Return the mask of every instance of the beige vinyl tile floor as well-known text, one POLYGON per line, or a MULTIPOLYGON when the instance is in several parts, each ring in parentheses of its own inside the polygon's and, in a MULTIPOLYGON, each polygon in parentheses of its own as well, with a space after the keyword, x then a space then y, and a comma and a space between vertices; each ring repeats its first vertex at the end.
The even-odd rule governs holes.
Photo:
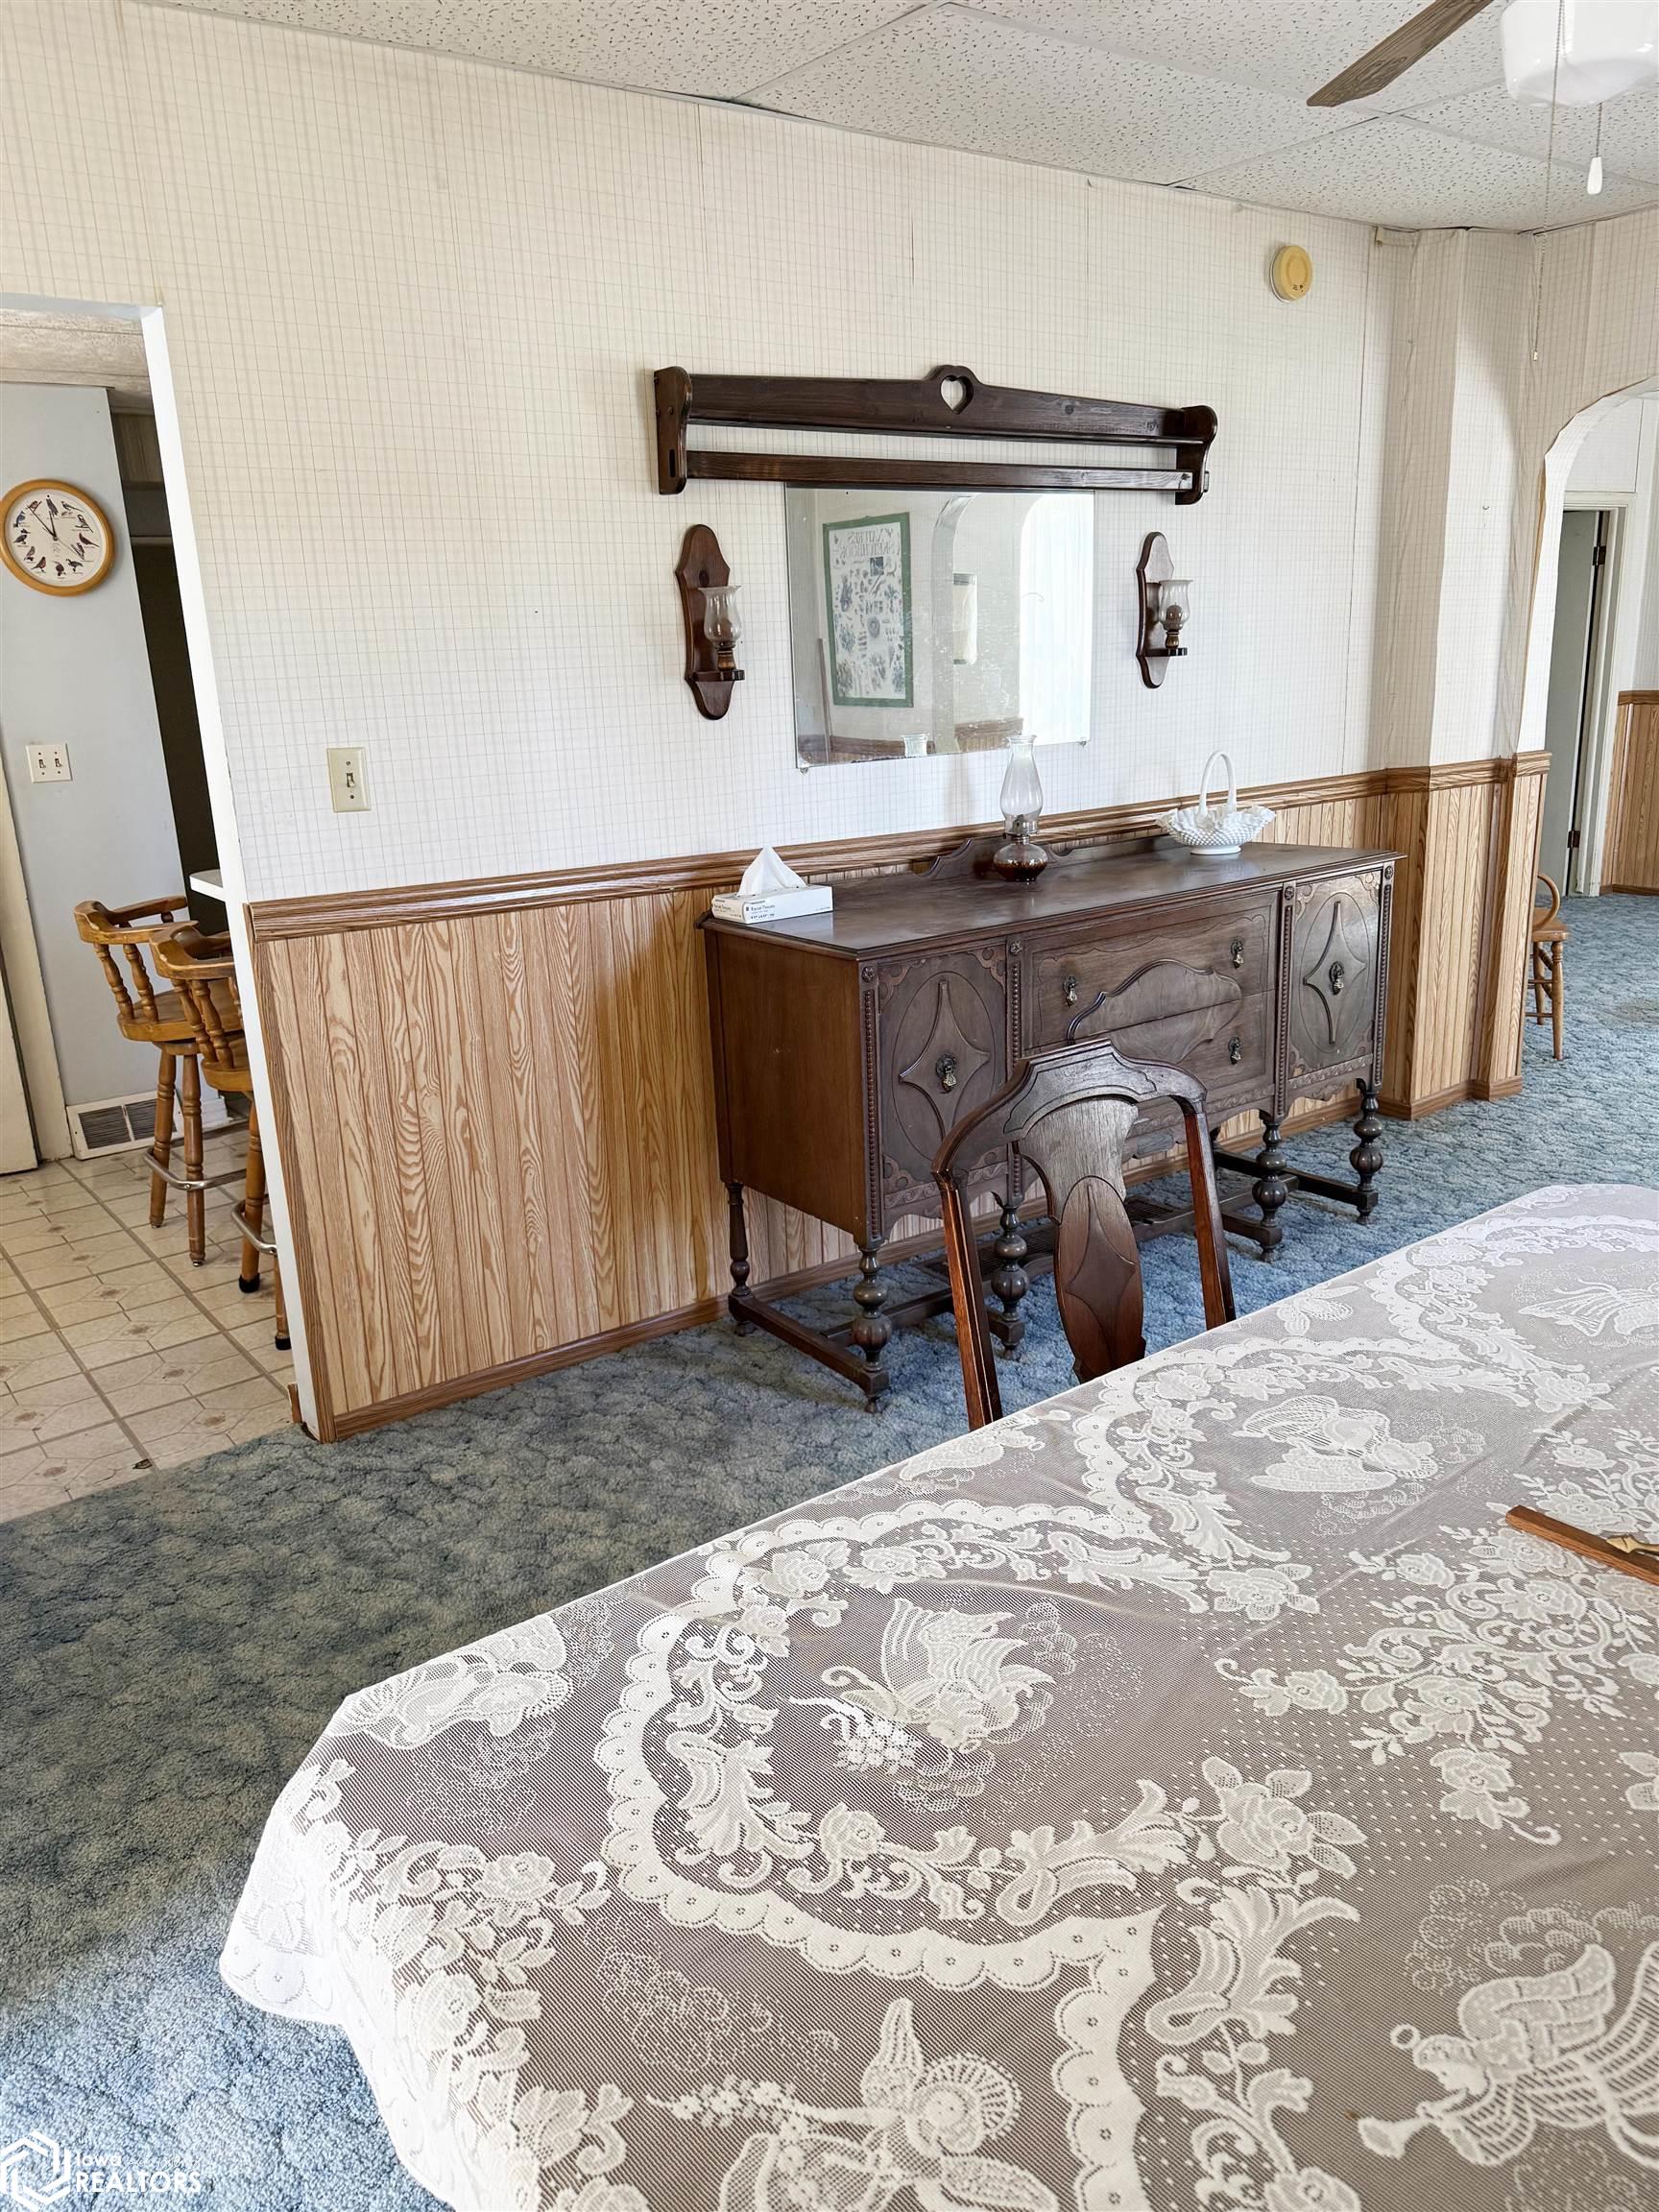
MULTIPOLYGON (((0 1179, 0 1522, 135 1479, 153 1468, 174 1466, 280 1428, 290 1420, 291 1357, 275 1346, 275 1310, 268 1261, 257 1294, 238 1289, 241 1241, 230 1213, 239 1186, 206 1193, 206 1264, 196 1268, 187 1254, 183 1193, 169 1190, 164 1225, 149 1227, 149 1164, 142 1150, 49 1165, 0 1179)), ((211 1175, 240 1167, 245 1139, 235 1131, 207 1137, 206 1170, 211 1175)))

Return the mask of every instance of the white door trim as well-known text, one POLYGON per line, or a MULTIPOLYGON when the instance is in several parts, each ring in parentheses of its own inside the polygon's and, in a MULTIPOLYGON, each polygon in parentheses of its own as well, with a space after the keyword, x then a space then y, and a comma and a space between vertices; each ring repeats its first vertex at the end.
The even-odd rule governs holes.
MULTIPOLYGON (((24 1110, 34 1123, 28 1159, 19 1158, 15 1143, 6 1142, 4 1173, 36 1164, 36 1159, 58 1160, 73 1154, 71 1131, 52 1031, 39 955, 8 787, 0 776, 0 955, 24 1098, 24 1110)), ((0 1040, 0 1064, 12 1057, 0 1040)))

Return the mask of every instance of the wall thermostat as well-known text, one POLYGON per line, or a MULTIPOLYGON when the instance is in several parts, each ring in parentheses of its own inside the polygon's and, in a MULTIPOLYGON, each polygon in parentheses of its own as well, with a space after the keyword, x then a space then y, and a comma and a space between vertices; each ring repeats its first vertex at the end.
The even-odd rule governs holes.
POLYGON ((1298 245, 1288 244, 1278 248, 1271 264, 1270 280, 1275 294, 1282 300, 1292 301, 1304 299, 1311 288, 1313 274, 1311 258, 1305 249, 1298 245))

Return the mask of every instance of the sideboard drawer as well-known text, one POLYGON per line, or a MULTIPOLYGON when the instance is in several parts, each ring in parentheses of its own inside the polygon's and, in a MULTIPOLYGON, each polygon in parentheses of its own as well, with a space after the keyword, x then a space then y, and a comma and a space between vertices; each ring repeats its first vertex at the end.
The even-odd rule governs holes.
MULTIPOLYGON (((1238 1106, 1260 1097, 1272 1067, 1274 998, 1268 993, 1256 993, 1231 1005, 1214 1005, 1205 1016, 1205 1030, 1182 1052, 1172 1055, 1166 1048, 1169 1033, 1167 1022, 1108 1028, 1101 1025, 1104 1013, 1081 1024, 1078 1037, 1091 1040, 1108 1037, 1129 1059, 1177 1062, 1204 1084, 1212 1127, 1216 1125, 1238 1106)), ((1137 1154, 1161 1150, 1175 1141, 1181 1124, 1178 1110, 1170 1103, 1142 1108, 1134 1147, 1137 1154)))
POLYGON ((1104 1000, 1079 1028, 1080 1036, 1112 1036, 1131 1056, 1197 1067, 1193 1055, 1213 1038, 1229 1036, 1233 1011, 1272 989, 1274 899, 1259 896, 1213 914, 1184 918, 1037 951, 1029 1048, 1040 1048, 1063 1043, 1070 1023, 1103 996, 1104 1000))
MULTIPOLYGON (((1245 998, 1228 1020, 1190 1051, 1180 1063, 1197 1076, 1212 1096, 1219 1096, 1241 1086, 1255 1094, 1271 1067, 1273 1033, 1271 996, 1263 992, 1245 998)), ((1137 1059, 1149 1057, 1138 1039, 1127 1045, 1119 1033, 1119 1047, 1137 1059)))

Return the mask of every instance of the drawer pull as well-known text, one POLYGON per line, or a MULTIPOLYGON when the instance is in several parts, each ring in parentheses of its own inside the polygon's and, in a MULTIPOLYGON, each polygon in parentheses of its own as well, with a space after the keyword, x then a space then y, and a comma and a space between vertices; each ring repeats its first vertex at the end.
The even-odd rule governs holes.
POLYGON ((1241 1061, 1242 1055, 1242 1046, 1240 1038, 1236 1035, 1229 1040, 1227 1050, 1229 1062, 1236 1065, 1241 1061))
POLYGON ((1339 959, 1332 962, 1328 972, 1328 978, 1333 995, 1340 994, 1345 987, 1346 974, 1344 963, 1339 959))
POLYGON ((1244 954, 1245 950, 1243 939, 1237 937, 1231 941, 1230 950, 1231 964, 1235 970, 1241 970, 1244 964, 1244 954))
POLYGON ((949 1093, 955 1089, 958 1081, 957 1063, 953 1055, 947 1053, 941 1055, 935 1064, 935 1073, 942 1091, 949 1093))
POLYGON ((1063 992, 1065 1003, 1069 1006, 1076 1005, 1079 994, 1079 985, 1077 976, 1071 973, 1063 977, 1063 992))

